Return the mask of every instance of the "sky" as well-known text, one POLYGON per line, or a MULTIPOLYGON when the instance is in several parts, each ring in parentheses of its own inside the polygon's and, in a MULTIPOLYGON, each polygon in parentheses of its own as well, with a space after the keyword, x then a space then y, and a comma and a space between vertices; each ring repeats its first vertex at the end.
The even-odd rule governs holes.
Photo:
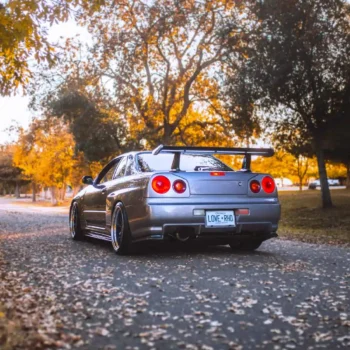
MULTIPOLYGON (((7 130, 10 126, 15 125, 23 126, 25 128, 29 127, 32 117, 32 112, 28 110, 28 105, 30 98, 29 96, 22 96, 20 94, 10 97, 0 97, 0 144, 16 141, 16 134, 10 134, 7 130)), ((89 35, 86 29, 78 26, 75 24, 74 20, 70 20, 65 23, 54 25, 49 29, 49 35, 48 37, 50 42, 57 42, 61 37, 65 38, 74 36, 80 34, 81 39, 84 41, 89 41, 89 35)))

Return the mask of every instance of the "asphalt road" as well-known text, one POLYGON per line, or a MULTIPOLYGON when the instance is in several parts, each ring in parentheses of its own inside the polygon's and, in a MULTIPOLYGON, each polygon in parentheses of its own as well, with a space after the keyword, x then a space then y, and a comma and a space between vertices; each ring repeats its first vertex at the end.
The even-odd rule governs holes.
POLYGON ((350 249, 307 244, 275 239, 264 243, 256 253, 233 253, 228 246, 212 247, 177 244, 154 246, 143 245, 133 256, 116 256, 108 243, 93 241, 75 242, 70 239, 67 226, 67 215, 47 211, 42 214, 12 208, 0 210, 0 251, 3 255, 0 259, 0 302, 17 310, 28 326, 39 331, 47 348, 114 349, 269 349, 331 349, 350 348, 350 308, 349 303, 350 249))

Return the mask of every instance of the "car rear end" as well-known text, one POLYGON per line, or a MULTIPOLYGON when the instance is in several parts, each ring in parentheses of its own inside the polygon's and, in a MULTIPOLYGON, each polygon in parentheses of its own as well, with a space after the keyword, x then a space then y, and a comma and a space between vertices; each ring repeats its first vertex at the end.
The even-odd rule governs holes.
POLYGON ((186 171, 156 171, 150 177, 144 195, 144 212, 140 220, 132 220, 131 225, 131 230, 135 240, 150 239, 165 239, 171 237, 181 240, 186 240, 192 238, 206 238, 223 239, 257 237, 262 240, 276 236, 280 214, 280 205, 278 200, 277 189, 273 178, 267 174, 259 174, 248 171, 235 171, 209 170, 186 171))

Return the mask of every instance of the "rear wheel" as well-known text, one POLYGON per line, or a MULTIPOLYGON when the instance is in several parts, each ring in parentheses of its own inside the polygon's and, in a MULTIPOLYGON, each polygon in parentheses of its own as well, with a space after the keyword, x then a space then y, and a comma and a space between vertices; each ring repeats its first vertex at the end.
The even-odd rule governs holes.
POLYGON ((121 202, 116 204, 112 217, 111 228, 111 236, 112 246, 115 252, 121 255, 126 254, 129 252, 131 244, 131 234, 127 217, 125 208, 121 202))
POLYGON ((247 241, 249 240, 237 243, 233 243, 235 242, 229 243, 229 244, 232 249, 232 250, 247 251, 253 251, 259 248, 263 241, 259 240, 257 240, 247 241))
POLYGON ((81 240, 84 238, 84 234, 82 229, 81 226, 79 210, 78 204, 79 203, 75 202, 71 205, 70 212, 69 221, 70 229, 70 233, 73 240, 81 240))

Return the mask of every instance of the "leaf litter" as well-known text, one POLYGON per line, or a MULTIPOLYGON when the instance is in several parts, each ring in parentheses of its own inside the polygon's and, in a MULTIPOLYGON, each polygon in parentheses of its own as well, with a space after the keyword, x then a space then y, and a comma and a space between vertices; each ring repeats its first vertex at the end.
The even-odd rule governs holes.
POLYGON ((6 215, 0 212, 0 222, 4 223, 0 236, 0 347, 6 349, 112 349, 154 349, 255 349, 257 345, 261 348, 341 348, 350 346, 349 274, 347 268, 350 261, 349 250, 284 241, 272 241, 264 244, 258 253, 232 254, 228 247, 196 248, 170 247, 158 248, 127 257, 116 257, 107 244, 94 241, 73 242, 68 238, 66 218, 13 213, 6 215))

